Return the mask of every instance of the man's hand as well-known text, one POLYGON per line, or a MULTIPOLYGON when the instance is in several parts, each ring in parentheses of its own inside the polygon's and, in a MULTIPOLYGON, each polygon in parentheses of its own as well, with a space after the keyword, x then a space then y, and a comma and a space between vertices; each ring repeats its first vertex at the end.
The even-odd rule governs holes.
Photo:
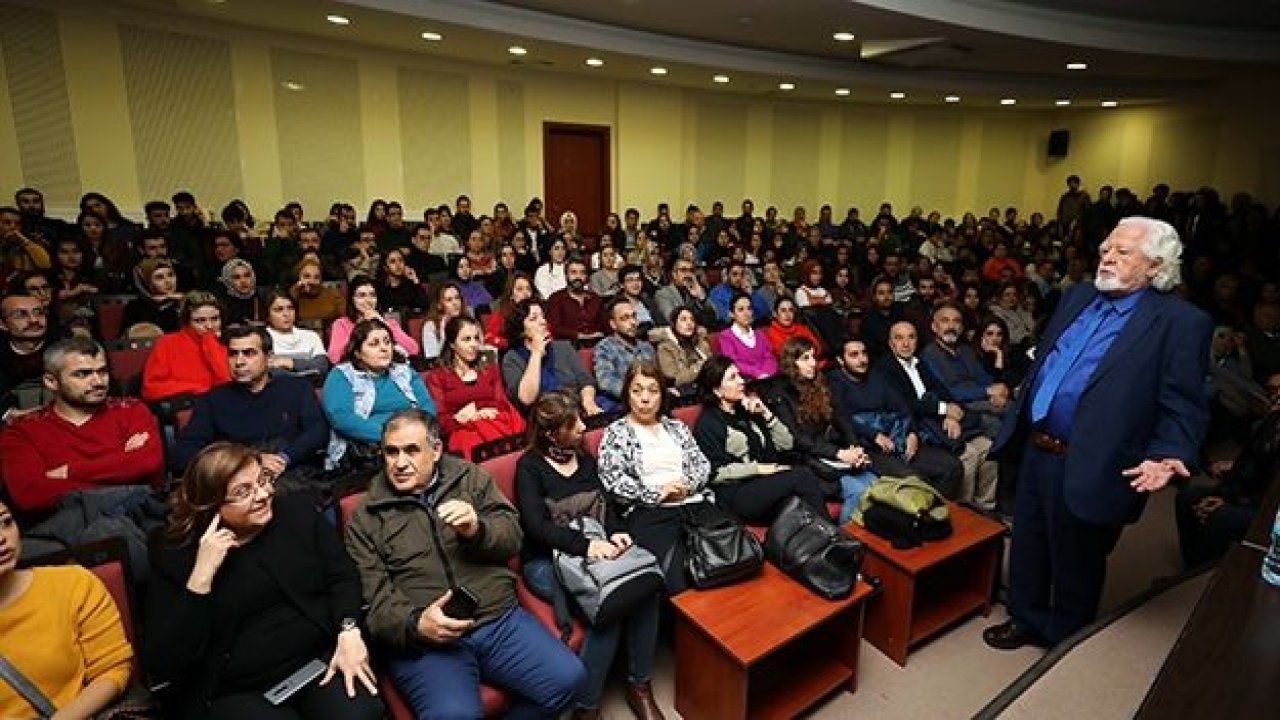
POLYGON ((1166 459, 1164 460, 1145 460, 1138 465, 1121 472, 1126 477, 1133 478, 1130 484, 1133 489, 1139 492, 1152 492, 1162 489, 1176 475, 1183 477, 1189 477, 1190 473, 1180 459, 1166 459))
POLYGON ((947 417, 942 422, 942 428, 947 437, 953 440, 957 440, 960 438, 962 431, 961 425, 957 420, 947 417))
POLYGON ((1210 516, 1225 504, 1224 498, 1217 496, 1207 496, 1203 498, 1192 508, 1193 512, 1201 524, 1206 523, 1210 516))
POLYGON ((904 459, 909 462, 914 458, 919 448, 919 439, 917 433, 909 433, 906 439, 905 448, 903 455, 904 459))
POLYGON ((1208 469, 1209 475, 1216 479, 1222 479, 1233 469, 1235 460, 1219 460, 1211 463, 1208 469))
POLYGON ((998 381, 987 388, 987 393, 988 399, 993 407, 997 409, 1003 409, 1008 403, 1010 398, 1010 394, 1008 386, 998 381))
POLYGON ((443 595, 425 609, 421 614, 418 621, 417 630, 420 636, 433 643, 446 644, 457 640, 474 625, 474 620, 462 620, 451 618, 445 615, 442 608, 452 596, 451 589, 443 595))
POLYGON ((68 465, 64 464, 49 470, 45 473, 47 479, 58 479, 65 480, 68 476, 68 465))
POLYGON ((875 436, 874 441, 881 451, 887 453, 893 453, 896 449, 893 441, 890 437, 883 433, 879 433, 875 436))
POLYGON ((259 457, 262 468, 270 472, 277 477, 283 474, 287 469, 288 463, 284 456, 279 454, 264 454, 259 457))
POLYGON ((947 418, 959 422, 964 416, 964 410, 958 403, 948 402, 946 405, 946 412, 945 414, 947 418))
POLYGON ((473 506, 465 501, 455 499, 446 501, 438 506, 437 513, 442 521, 464 538, 473 538, 479 530, 479 518, 473 506))
POLYGON ((150 433, 145 431, 132 434, 127 440, 124 447, 125 452, 132 452, 144 447, 150 437, 150 433))
POLYGON ((869 463, 870 461, 864 450, 860 446, 853 445, 838 451, 837 458, 841 461, 853 467, 860 467, 869 463))

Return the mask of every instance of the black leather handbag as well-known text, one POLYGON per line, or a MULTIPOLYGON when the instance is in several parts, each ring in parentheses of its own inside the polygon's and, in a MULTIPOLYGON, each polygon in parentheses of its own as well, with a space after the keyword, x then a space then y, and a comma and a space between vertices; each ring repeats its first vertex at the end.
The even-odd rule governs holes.
POLYGON ((763 566, 764 554, 759 542, 737 518, 711 503, 695 503, 684 508, 685 569, 691 586, 700 589, 711 588, 744 580, 756 574, 763 566))
POLYGON ((866 547, 857 539, 846 533, 833 522, 794 495, 786 502, 766 535, 765 550, 767 558, 789 575, 817 594, 829 600, 845 597, 851 593, 856 582, 866 547))

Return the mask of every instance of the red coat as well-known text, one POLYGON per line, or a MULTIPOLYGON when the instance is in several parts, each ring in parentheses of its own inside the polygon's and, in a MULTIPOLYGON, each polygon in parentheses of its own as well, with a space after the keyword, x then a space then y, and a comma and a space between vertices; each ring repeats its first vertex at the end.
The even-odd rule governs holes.
POLYGON ((63 495, 71 491, 116 485, 150 484, 158 487, 163 479, 163 442, 156 419, 147 406, 135 398, 111 398, 84 424, 76 426, 59 416, 51 405, 14 421, 0 433, 0 476, 18 510, 31 513, 42 513, 52 510, 63 495), (148 436, 138 448, 126 451, 125 447, 131 437, 143 433, 148 436), (49 478, 46 472, 66 466, 66 478, 49 478))
POLYGON ((507 396, 498 366, 489 363, 480 370, 475 382, 465 383, 453 368, 440 365, 425 374, 425 384, 436 405, 436 412, 448 449, 462 454, 464 458, 469 459, 471 450, 475 445, 501 437, 522 432, 525 426, 523 418, 507 396), (462 408, 474 402, 477 409, 493 408, 499 412, 496 418, 460 423, 454 417, 462 408))
POLYGON ((164 335, 157 340, 146 360, 143 375, 142 396, 145 401, 151 402, 184 394, 204 394, 217 385, 230 381, 227 352, 215 333, 198 334, 187 325, 178 331, 164 335))
POLYGON ((799 322, 793 322, 791 326, 783 327, 775 319, 765 331, 766 336, 774 355, 780 357, 783 344, 792 337, 804 337, 811 341, 816 349, 816 357, 821 360, 825 354, 823 344, 809 327, 799 322))

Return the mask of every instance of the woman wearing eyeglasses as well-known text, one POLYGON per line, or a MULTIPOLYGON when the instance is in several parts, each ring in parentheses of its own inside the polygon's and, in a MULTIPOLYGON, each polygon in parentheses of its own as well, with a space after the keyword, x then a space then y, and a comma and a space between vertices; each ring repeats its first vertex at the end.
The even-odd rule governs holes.
POLYGON ((256 451, 242 445, 220 442, 207 446, 192 461, 170 500, 170 515, 164 537, 154 542, 151 551, 153 574, 149 588, 145 666, 153 679, 172 682, 167 716, 206 720, 260 717, 300 717, 309 720, 374 720, 384 713, 358 621, 361 603, 360 580, 332 527, 303 496, 274 498, 274 477, 263 468, 256 451), (303 686, 277 709, 263 694, 317 658, 328 666, 326 673, 303 686))

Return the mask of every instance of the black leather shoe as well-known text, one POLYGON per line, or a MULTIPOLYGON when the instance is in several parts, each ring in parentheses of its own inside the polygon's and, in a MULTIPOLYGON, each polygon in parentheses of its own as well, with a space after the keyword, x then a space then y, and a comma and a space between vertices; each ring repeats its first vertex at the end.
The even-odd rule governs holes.
POLYGON ((1017 625, 1012 619, 1004 623, 988 628, 983 632, 983 640, 989 647, 999 650, 1015 650, 1028 645, 1039 647, 1047 647, 1048 643, 1035 632, 1017 625))

